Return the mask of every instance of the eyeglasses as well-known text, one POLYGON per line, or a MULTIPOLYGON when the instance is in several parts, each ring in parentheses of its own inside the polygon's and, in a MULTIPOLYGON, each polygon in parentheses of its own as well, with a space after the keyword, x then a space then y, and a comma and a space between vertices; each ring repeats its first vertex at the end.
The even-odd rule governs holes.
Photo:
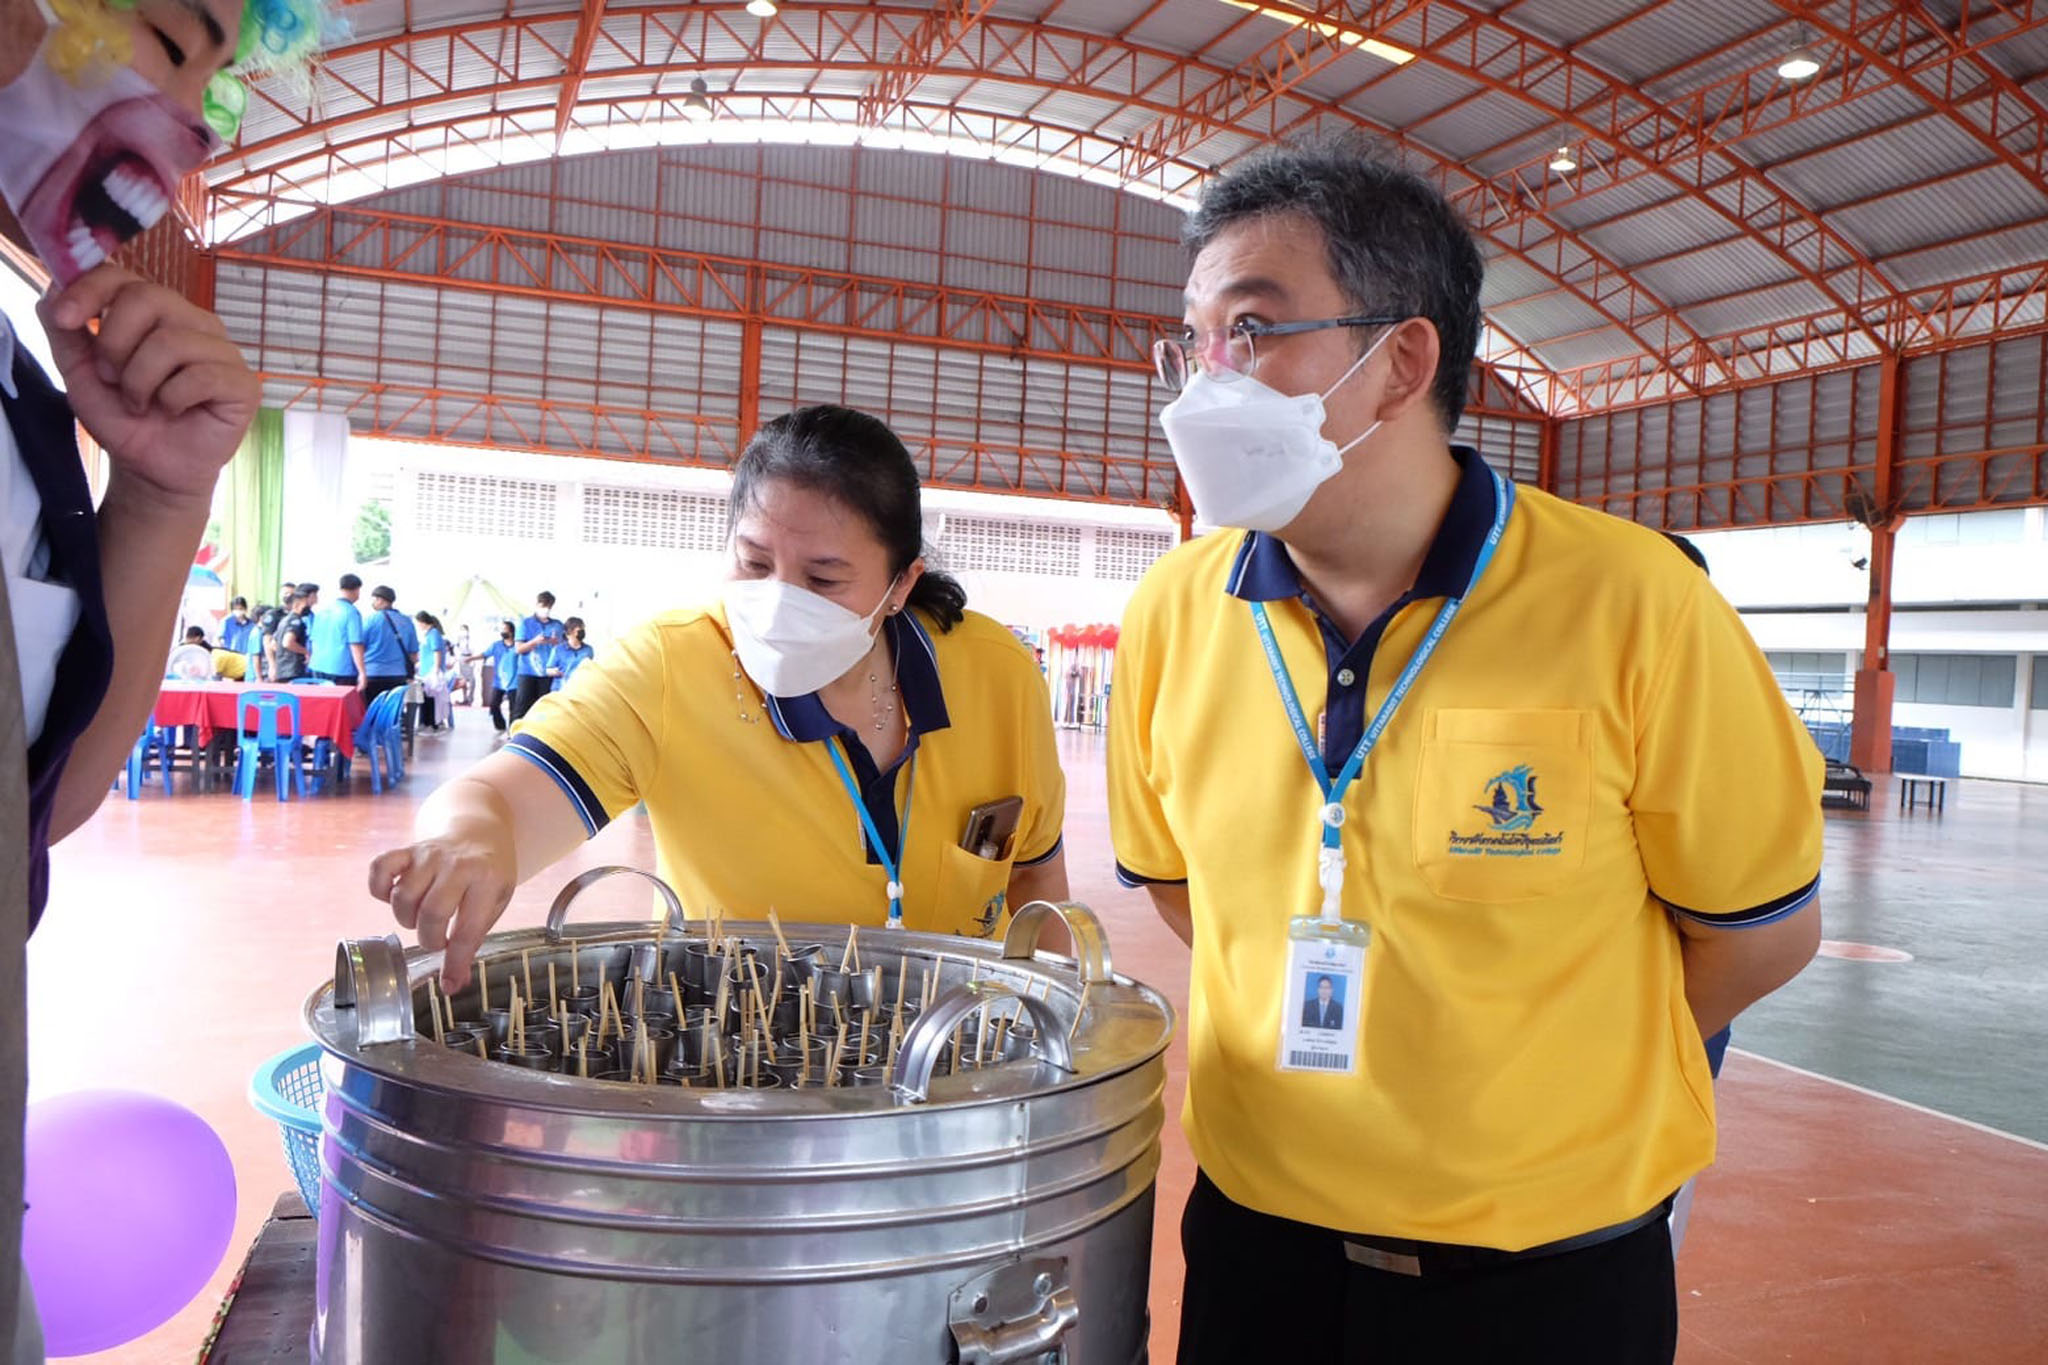
POLYGON ((1155 341, 1152 354, 1158 379, 1170 391, 1178 393, 1198 369, 1220 382, 1230 382, 1250 374, 1257 361, 1256 338, 1287 336, 1334 328, 1389 326, 1405 321, 1405 316, 1359 315, 1320 320, 1271 323, 1242 320, 1228 327, 1197 334, 1190 331, 1181 338, 1163 337, 1155 341))

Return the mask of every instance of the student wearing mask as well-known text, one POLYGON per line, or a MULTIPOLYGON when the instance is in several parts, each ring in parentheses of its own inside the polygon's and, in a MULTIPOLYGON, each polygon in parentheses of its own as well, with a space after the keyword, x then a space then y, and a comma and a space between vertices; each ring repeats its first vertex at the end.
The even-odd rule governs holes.
POLYGON ((960 585, 924 565, 917 469, 900 440, 875 417, 827 405, 788 413, 757 432, 737 464, 731 497, 731 575, 718 604, 666 613, 608 646, 607 657, 580 665, 575 685, 540 701, 506 747, 436 793, 421 810, 414 844, 375 859, 370 888, 427 947, 448 947, 447 980, 459 989, 477 947, 518 885, 566 855, 619 814, 646 803, 661 873, 693 910, 719 905, 740 916, 844 922, 989 936, 1012 905, 1067 894, 1060 834, 1065 800, 1045 685, 1029 654, 1001 624, 966 610, 960 585), (971 814, 1007 811, 989 849, 960 846, 971 814))
POLYGON ((564 638, 564 627, 551 617, 555 599, 551 592, 544 591, 538 594, 534 613, 524 618, 519 625, 516 648, 518 654, 517 687, 512 713, 513 722, 522 719, 535 703, 551 690, 552 680, 549 670, 549 661, 564 638))
POLYGON ((318 603, 319 588, 317 584, 305 583, 289 596, 285 615, 278 628, 270 658, 272 680, 279 683, 313 683, 322 681, 311 672, 311 639, 313 615, 318 603))
POLYGON ((1144 888, 1192 953, 1185 1124, 1199 1169, 1183 1221, 1182 1363, 1539 1360, 1640 1365, 1674 1358, 1678 1317, 1666 1210, 1675 1190, 1713 1157, 1715 1132, 1705 1038, 1803 968, 1818 944, 1819 757, 1734 610, 1653 531, 1505 482, 1474 449, 1453 446, 1479 334, 1482 260, 1470 232, 1431 184, 1343 141, 1274 148, 1209 183, 1185 233, 1192 252, 1183 337, 1159 343, 1164 429, 1199 516, 1224 529, 1162 557, 1138 587, 1123 623, 1109 730, 1109 806, 1119 876, 1144 888))
POLYGON ((237 595, 231 600, 229 616, 222 621, 219 644, 222 649, 245 655, 256 651, 259 634, 258 622, 251 615, 247 599, 237 595))
POLYGON ((36 0, 0 0, 0 237, 47 267, 54 285, 36 308, 63 384, 61 392, 16 338, 19 319, 0 318, 0 796, 0 1360, 31 1362, 42 1358, 31 1289, 19 1272, 22 1117, 25 1087, 24 944, 49 898, 48 850, 94 813, 133 746, 163 681, 158 643, 169 636, 218 477, 258 409, 260 386, 218 319, 171 290, 146 281, 108 258, 166 213, 181 183, 234 135, 244 91, 225 69, 241 49, 272 65, 298 64, 319 38, 318 6, 293 10, 304 43, 267 22, 276 7, 223 0, 65 5, 54 19, 36 0), (95 507, 76 446, 80 427, 106 452, 107 487, 95 507))
POLYGON ((499 638, 481 654, 468 656, 467 661, 486 660, 486 702, 495 729, 502 738, 508 728, 503 708, 508 696, 513 694, 518 677, 517 629, 515 623, 507 620, 500 623, 499 638))
POLYGON ((550 658, 548 671, 552 679, 551 691, 560 691, 579 666, 594 657, 594 650, 585 640, 585 625, 581 618, 572 616, 564 621, 565 638, 561 645, 556 646, 550 658))

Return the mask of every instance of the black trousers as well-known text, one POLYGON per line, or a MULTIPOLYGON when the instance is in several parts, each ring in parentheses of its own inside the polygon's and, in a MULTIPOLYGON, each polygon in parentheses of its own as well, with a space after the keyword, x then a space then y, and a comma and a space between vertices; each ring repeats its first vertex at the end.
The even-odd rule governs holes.
POLYGON ((1475 1266, 1432 1267, 1425 1255, 1419 1277, 1354 1263, 1347 1255, 1342 1233, 1257 1212, 1232 1202, 1199 1170, 1181 1225, 1186 1267, 1178 1361, 1182 1365, 1243 1365, 1264 1360, 1301 1365, 1461 1365, 1466 1362, 1575 1365, 1670 1365, 1677 1345, 1677 1303, 1668 1223, 1661 1217, 1624 1236, 1582 1250, 1475 1266))
POLYGON ((488 686, 487 703, 494 729, 501 734, 507 729, 507 722, 502 708, 509 693, 493 684, 488 686))
POLYGON ((364 699, 366 706, 384 693, 405 686, 409 680, 404 675, 388 676, 369 675, 364 692, 364 699))
POLYGON ((551 690, 554 679, 547 677, 536 677, 521 675, 518 679, 517 691, 512 712, 512 720, 516 722, 524 717, 534 704, 551 690))

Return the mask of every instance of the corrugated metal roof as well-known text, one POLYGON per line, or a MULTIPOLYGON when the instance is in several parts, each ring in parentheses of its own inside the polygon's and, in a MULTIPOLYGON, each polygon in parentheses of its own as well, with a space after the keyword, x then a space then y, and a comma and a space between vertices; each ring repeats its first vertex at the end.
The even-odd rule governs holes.
MULTIPOLYGON (((490 155, 451 142, 436 126, 462 120, 462 138, 510 135, 502 170, 393 191, 380 202, 396 210, 884 275, 1176 315, 1183 272, 1178 208, 1103 185, 1162 124, 1161 109, 1123 103, 1134 75, 1155 107, 1199 97, 1224 71, 1290 36, 1283 23, 1212 0, 998 0, 984 22, 993 32, 952 47, 885 132, 904 146, 936 146, 921 129, 1030 164, 884 150, 774 145, 805 128, 765 128, 769 144, 660 147, 547 161, 562 54, 573 50, 581 0, 510 0, 510 14, 548 16, 527 34, 495 27, 507 0, 363 0, 346 11, 358 34, 313 77, 323 123, 300 132, 305 102, 274 80, 252 105, 242 145, 211 172, 216 180, 292 165, 299 179, 335 174, 336 194, 361 194, 490 155), (371 145, 330 166, 314 155, 326 141, 360 144, 380 136, 408 152, 386 172, 371 145), (1166 80, 1176 53, 1203 53, 1186 82, 1166 80), (355 88, 418 107, 372 107, 355 88), (1015 24, 1044 20, 1046 28, 1024 43, 1015 24), (441 31, 460 22, 470 36, 451 46, 441 31), (1035 79, 1018 68, 1036 56, 1047 64, 1035 79)), ((1646 6, 1627 0, 1528 0, 1504 7, 1482 0, 1473 46, 1489 79, 1511 87, 1514 31, 1571 48, 1580 62, 1615 79, 1624 116, 1719 82, 1710 115, 1745 78, 1761 130, 1675 169, 1605 186, 1602 175, 1549 185, 1541 216, 1636 275, 1637 286, 1713 337, 1831 306, 1798 262, 1816 259, 1814 221, 1877 256, 1888 279, 1911 290, 2048 257, 2048 193, 2006 165, 1954 175, 1991 155, 1975 135, 1921 91, 1867 81, 1846 101, 1828 80, 1788 87, 1771 70, 1796 33, 1783 5, 1761 0, 1646 6), (1686 186, 1707 179, 1720 212, 1686 186), (1768 202, 1766 185, 1790 197, 1784 209, 1768 202), (1790 247, 1769 240, 1783 222, 1790 247)), ((1401 66, 1349 49, 1296 84, 1264 94, 1271 73, 1235 72, 1244 94, 1224 107, 1235 125, 1172 141, 1173 162, 1146 178, 1154 193, 1188 194, 1199 170, 1229 165, 1256 148, 1270 128, 1377 124, 1405 139, 1407 160, 1455 189, 1539 159, 1557 139, 1604 165, 1620 153, 1571 127, 1607 109, 1594 85, 1554 63, 1533 68, 1522 93, 1491 89, 1435 53, 1401 66)), ((570 145, 676 138, 675 107, 637 103, 643 93, 679 94, 700 68, 734 119, 809 109, 840 140, 857 138, 856 103, 920 16, 844 0, 790 6, 773 22, 679 10, 664 18, 685 53, 701 42, 708 64, 633 75, 642 4, 611 4, 572 123, 570 145), (801 91, 820 100, 765 103, 801 91), (746 65, 757 44, 770 64, 746 65)), ((1494 252, 1486 306, 1553 365, 1633 351, 1587 304, 1529 265, 1494 252)), ((1994 45, 1984 59, 2048 96, 2048 33, 1994 45)), ((1842 295, 1860 287, 1840 246, 1825 249, 1842 295)), ((1418 45, 1425 31, 1420 10, 1387 36, 1418 45)), ((1453 32, 1456 13, 1430 10, 1430 34, 1453 32)), ((1976 38, 2007 21, 1973 10, 1976 38)), ((581 314, 556 320, 573 335, 590 320, 581 314)))

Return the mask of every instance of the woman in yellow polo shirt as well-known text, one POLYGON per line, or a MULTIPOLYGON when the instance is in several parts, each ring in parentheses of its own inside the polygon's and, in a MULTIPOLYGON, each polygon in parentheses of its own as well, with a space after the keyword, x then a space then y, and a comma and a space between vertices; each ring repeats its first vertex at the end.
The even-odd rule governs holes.
POLYGON ((1001 624, 967 610, 961 585, 924 565, 918 476, 908 451, 883 422, 847 408, 805 407, 765 425, 739 460, 730 497, 732 572, 719 603, 665 613, 632 632, 534 707, 507 745, 434 794, 419 812, 415 843, 373 861, 370 888, 428 948, 447 947, 446 982, 460 989, 475 951, 519 884, 555 862, 619 814, 645 802, 661 872, 694 913, 716 906, 737 917, 862 923, 976 935, 992 934, 1007 907, 1067 895, 1061 832, 1065 799, 1045 682, 1029 652, 1001 624))

